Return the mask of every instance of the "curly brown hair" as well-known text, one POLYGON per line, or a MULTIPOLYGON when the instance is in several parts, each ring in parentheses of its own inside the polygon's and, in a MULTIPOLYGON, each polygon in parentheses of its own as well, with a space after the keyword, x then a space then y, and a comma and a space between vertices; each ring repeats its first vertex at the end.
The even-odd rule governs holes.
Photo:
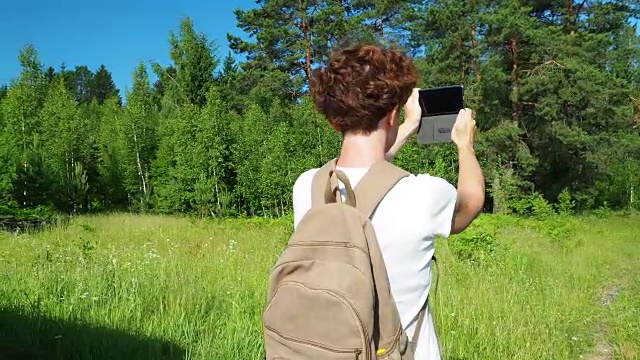
POLYGON ((381 119, 397 106, 403 105, 408 99, 417 83, 419 77, 418 72, 411 59, 403 52, 368 44, 363 44, 340 50, 334 53, 326 66, 315 70, 311 84, 311 93, 317 110, 324 114, 334 127, 344 132, 368 134, 376 130, 381 119))

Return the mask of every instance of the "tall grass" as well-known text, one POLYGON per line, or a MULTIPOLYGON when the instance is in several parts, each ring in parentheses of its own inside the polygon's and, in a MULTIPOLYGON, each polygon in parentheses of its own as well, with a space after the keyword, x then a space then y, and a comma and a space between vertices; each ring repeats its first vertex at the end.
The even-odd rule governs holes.
POLYGON ((635 359, 640 348, 640 264, 633 255, 640 250, 639 223, 637 218, 584 219, 556 218, 544 221, 529 220, 525 221, 495 217, 482 219, 469 233, 451 239, 439 249, 443 258, 441 291, 436 295, 439 325, 448 359, 576 359, 580 358, 609 359, 598 353, 599 346, 613 346, 617 359, 635 359), (480 245, 465 246, 477 238, 482 239, 488 251, 480 245), (617 329, 608 335, 601 332, 606 328, 617 329))
MULTIPOLYGON (((261 321, 268 272, 291 234, 291 219, 202 221, 179 218, 122 214, 100 217, 81 217, 60 228, 29 234, 0 234, 0 359, 263 359, 261 321)), ((441 286, 433 301, 446 359, 575 359, 597 355, 607 345, 619 359, 635 359, 640 348, 640 248, 638 217, 582 218, 552 218, 544 221, 484 216, 465 234, 437 242, 441 286)))

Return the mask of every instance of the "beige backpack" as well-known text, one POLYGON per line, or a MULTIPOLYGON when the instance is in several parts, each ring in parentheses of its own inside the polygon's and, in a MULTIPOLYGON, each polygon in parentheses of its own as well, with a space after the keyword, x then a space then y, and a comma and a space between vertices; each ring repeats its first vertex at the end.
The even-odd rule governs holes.
POLYGON ((410 343, 402 326, 397 308, 391 294, 385 265, 370 218, 378 204, 392 187, 408 173, 386 161, 375 163, 354 190, 345 174, 335 168, 335 158, 319 170, 313 179, 312 208, 301 220, 288 245, 275 265, 269 279, 267 305, 263 315, 263 327, 267 360, 338 360, 347 359, 372 360, 377 359, 400 360, 413 360, 420 327, 423 320, 426 304, 420 314, 415 334, 410 343), (346 199, 343 203, 338 186, 338 178, 346 187, 346 199))

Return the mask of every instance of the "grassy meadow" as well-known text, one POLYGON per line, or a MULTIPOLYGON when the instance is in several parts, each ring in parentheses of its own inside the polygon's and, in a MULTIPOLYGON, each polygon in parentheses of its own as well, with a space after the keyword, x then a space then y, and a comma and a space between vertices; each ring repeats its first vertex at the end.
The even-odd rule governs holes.
MULTIPOLYGON (((291 232, 291 219, 265 220, 204 220, 144 215, 117 214, 106 216, 80 217, 54 229, 26 234, 0 233, 0 359, 262 359, 261 313, 264 305, 266 277, 291 232)), ((638 359, 640 347, 640 216, 627 215, 530 219, 488 215, 480 218, 467 233, 436 242, 440 275, 434 308, 446 360, 472 359, 638 359)))

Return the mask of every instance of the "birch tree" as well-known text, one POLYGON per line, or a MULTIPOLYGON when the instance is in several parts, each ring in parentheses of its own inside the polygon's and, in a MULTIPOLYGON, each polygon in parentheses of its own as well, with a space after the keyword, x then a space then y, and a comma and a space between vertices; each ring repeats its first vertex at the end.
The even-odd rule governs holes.
POLYGON ((128 161, 126 172, 125 186, 132 197, 142 208, 147 208, 152 197, 151 165, 155 158, 157 146, 157 117, 153 105, 151 87, 146 67, 142 62, 134 72, 132 91, 127 94, 127 104, 125 108, 121 130, 125 140, 128 161))

